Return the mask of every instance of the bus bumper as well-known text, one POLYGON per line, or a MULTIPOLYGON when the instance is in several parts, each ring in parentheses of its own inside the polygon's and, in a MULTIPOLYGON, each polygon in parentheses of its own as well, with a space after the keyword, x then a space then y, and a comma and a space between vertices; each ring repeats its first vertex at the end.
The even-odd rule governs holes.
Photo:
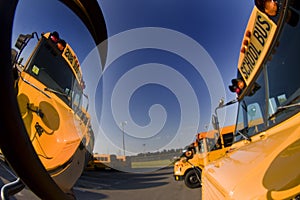
POLYGON ((178 175, 174 175, 175 182, 176 181, 183 181, 184 180, 184 176, 178 175))

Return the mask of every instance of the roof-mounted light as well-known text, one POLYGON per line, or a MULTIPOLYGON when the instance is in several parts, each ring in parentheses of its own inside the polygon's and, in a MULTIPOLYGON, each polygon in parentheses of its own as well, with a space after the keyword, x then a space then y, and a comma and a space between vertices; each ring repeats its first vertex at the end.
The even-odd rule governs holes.
POLYGON ((57 43, 59 40, 59 36, 58 32, 55 31, 51 33, 50 36, 49 36, 52 42, 57 43))
POLYGON ((250 42, 251 32, 252 31, 247 30, 245 34, 244 40, 243 40, 242 44, 241 53, 245 53, 247 49, 250 42))
POLYGON ((232 84, 232 85, 229 86, 229 88, 231 92, 235 92, 237 95, 241 94, 242 90, 244 89, 245 85, 244 81, 241 79, 233 79, 231 80, 232 84))
POLYGON ((261 11, 265 13, 269 16, 275 16, 277 15, 278 7, 278 2, 274 0, 255 0, 255 4, 257 8, 261 11))

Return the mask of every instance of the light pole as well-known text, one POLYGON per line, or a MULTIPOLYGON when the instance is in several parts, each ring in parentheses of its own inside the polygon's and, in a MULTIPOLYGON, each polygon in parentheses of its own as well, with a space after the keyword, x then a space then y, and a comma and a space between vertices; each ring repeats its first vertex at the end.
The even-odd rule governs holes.
POLYGON ((124 122, 120 122, 122 123, 120 124, 122 128, 122 132, 123 146, 123 153, 125 157, 125 141, 124 134, 125 136, 124 128, 126 124, 127 126, 127 121, 122 121, 124 122))
POLYGON ((144 142, 143 144, 143 152, 145 155, 145 148, 146 144, 144 142))

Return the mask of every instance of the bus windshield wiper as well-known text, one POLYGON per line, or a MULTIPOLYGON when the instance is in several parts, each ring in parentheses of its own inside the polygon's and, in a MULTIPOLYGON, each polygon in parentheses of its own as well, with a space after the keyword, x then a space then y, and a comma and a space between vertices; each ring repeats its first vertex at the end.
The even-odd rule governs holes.
POLYGON ((272 119, 273 118, 282 111, 288 108, 290 108, 300 106, 300 103, 295 103, 293 104, 286 105, 282 106, 279 106, 275 112, 271 115, 269 116, 268 120, 272 119))
POLYGON ((56 90, 48 87, 47 87, 43 90, 47 91, 61 95, 62 95, 68 98, 68 95, 67 94, 56 90))
POLYGON ((21 76, 20 75, 21 80, 25 82, 27 84, 31 86, 39 91, 49 98, 52 98, 50 96, 41 89, 27 80, 21 76))

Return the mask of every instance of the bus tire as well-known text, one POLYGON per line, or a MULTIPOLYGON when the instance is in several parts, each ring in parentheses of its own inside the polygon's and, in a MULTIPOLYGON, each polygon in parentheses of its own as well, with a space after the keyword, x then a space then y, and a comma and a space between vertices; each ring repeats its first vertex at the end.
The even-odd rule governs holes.
POLYGON ((199 169, 194 169, 196 170, 190 169, 192 170, 189 170, 186 174, 184 178, 185 185, 190 188, 192 189, 201 187, 201 171, 200 173, 199 169), (198 176, 200 179, 200 181, 198 180, 196 172, 197 174, 198 172, 198 176))

